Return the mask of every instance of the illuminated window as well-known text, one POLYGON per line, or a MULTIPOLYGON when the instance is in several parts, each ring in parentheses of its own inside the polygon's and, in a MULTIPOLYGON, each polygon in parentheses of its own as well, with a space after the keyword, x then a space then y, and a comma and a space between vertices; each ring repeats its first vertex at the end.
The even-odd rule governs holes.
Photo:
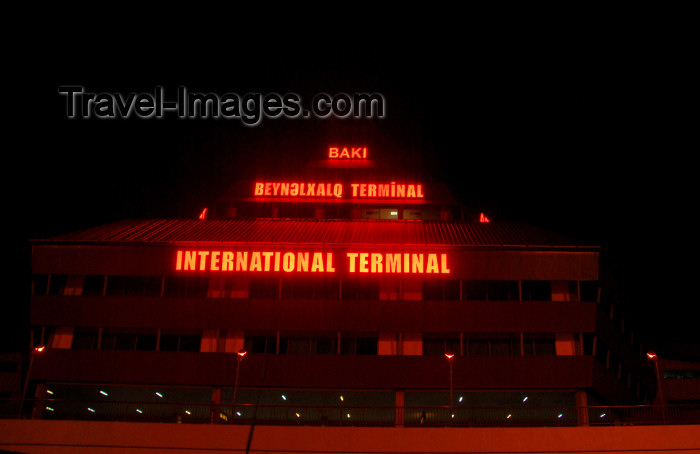
POLYGON ((399 219, 399 209, 397 208, 381 208, 379 211, 379 218, 382 219, 395 220, 399 219))

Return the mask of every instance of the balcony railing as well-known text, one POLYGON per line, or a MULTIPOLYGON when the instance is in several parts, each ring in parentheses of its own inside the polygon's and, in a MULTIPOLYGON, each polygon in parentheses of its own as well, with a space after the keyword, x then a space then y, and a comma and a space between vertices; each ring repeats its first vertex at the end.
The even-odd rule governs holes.
POLYGON ((430 406, 414 407, 273 405, 190 403, 81 401, 70 400, 43 399, 24 402, 23 408, 18 408, 18 401, 0 401, 0 417, 53 420, 75 420, 217 424, 300 425, 327 426, 387 426, 426 427, 447 426, 470 427, 541 427, 546 426, 700 424, 700 405, 640 406, 538 407, 462 407, 430 406))

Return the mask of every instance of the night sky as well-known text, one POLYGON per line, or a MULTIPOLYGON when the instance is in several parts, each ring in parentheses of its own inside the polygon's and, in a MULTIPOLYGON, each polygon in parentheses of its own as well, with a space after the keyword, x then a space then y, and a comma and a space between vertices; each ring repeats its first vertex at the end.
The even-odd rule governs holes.
POLYGON ((697 110, 697 86, 681 34, 614 20, 596 20, 574 27, 565 22, 558 26, 510 25, 497 20, 478 26, 457 21, 427 30, 418 22, 390 29, 382 22, 341 39, 343 33, 300 33, 298 40, 279 33, 271 40, 234 33, 188 33, 179 39, 163 32, 129 39, 106 32, 97 36, 75 27, 60 27, 41 33, 41 42, 13 52, 13 88, 5 92, 6 140, 6 222, 17 230, 8 235, 18 278, 11 281, 17 297, 4 303, 12 315, 6 318, 8 338, 2 346, 26 345, 22 338, 27 315, 29 252, 26 239, 46 237, 126 218, 193 217, 246 172, 241 169, 268 160, 268 155, 307 156, 334 138, 362 140, 421 155, 426 177, 445 183, 472 213, 484 212, 494 221, 525 221, 602 247, 624 287, 636 315, 661 346, 678 340, 700 344, 692 314, 697 303, 695 272, 695 235, 692 213, 697 205, 692 159, 697 140, 688 140, 696 127, 690 114, 697 110), (317 93, 380 93, 386 98, 386 119, 266 119, 252 128, 232 119, 67 119, 65 98, 57 93, 60 85, 82 85, 87 92, 142 93, 163 85, 168 97, 180 86, 205 93, 298 93, 305 102, 317 93))

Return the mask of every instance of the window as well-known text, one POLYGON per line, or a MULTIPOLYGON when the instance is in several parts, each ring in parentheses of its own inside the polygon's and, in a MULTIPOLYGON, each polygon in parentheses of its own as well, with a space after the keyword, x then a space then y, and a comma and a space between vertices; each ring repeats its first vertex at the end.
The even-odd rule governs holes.
POLYGON ((428 300, 460 300, 460 280, 426 280, 423 284, 423 299, 428 300))
POLYGON ((379 299, 379 282, 372 280, 358 280, 348 279, 342 281, 342 299, 346 300, 365 299, 379 299))
POLYGON ((278 299, 280 292, 280 284, 279 279, 273 278, 255 278, 250 280, 250 298, 254 299, 258 298, 263 299, 278 299))
POLYGON ((423 355, 443 355, 448 352, 453 353, 458 355, 461 354, 461 344, 459 335, 456 334, 447 336, 427 335, 423 335, 423 355))
POLYGON ((290 336, 286 338, 286 351, 280 350, 280 352, 291 354, 337 354, 337 336, 330 335, 328 336, 322 336, 318 337, 314 336, 290 336))
POLYGON ((83 293, 81 293, 85 296, 102 296, 105 291, 105 276, 99 275, 87 275, 84 280, 83 293))
POLYGON ((544 355, 555 355, 555 338, 554 334, 540 334, 526 333, 524 336, 523 350, 525 355, 543 356, 544 355))
POLYGON ((159 347, 160 351, 198 352, 200 351, 201 341, 202 336, 201 333, 186 333, 167 332, 161 333, 160 340, 160 345, 159 347))
POLYGON ((102 337, 102 350, 108 350, 155 351, 157 346, 157 340, 158 336, 156 331, 135 330, 105 330, 102 337))
POLYGON ((518 356, 521 354, 520 341, 520 335, 517 333, 493 333, 489 334, 470 334, 465 336, 465 349, 468 356, 518 356))
POLYGON ((75 350, 94 350, 98 348, 99 340, 99 332, 98 328, 88 327, 75 327, 73 331, 73 338, 71 348, 75 350))
POLYGON ((580 301, 594 302, 598 301, 598 281, 582 281, 579 283, 580 287, 580 301))
POLYGON ((245 341, 245 350, 251 353, 267 353, 272 354, 277 353, 277 337, 274 335, 255 335, 251 336, 246 336, 245 341))
POLYGON ((342 337, 340 344, 340 354, 347 355, 377 355, 378 340, 377 337, 342 337))
POLYGON ((48 293, 49 281, 49 276, 45 274, 41 275, 32 275, 32 295, 45 295, 48 293))
POLYGON ((194 277, 167 277, 165 281, 165 296, 172 297, 207 297, 208 282, 208 278, 194 277))
POLYGON ((522 301, 550 301, 552 298, 551 285, 551 281, 522 281, 522 301))
MULTIPOLYGON (((106 296, 160 296, 161 290, 161 277, 149 276, 107 276, 106 296)), ((93 282, 91 285, 95 285, 93 282)))
POLYGON ((518 281, 506 281, 488 280, 484 281, 480 280, 465 280, 463 283, 464 300, 484 301, 488 300, 493 301, 504 301, 511 300, 515 301, 519 300, 518 281))
POLYGON ((339 280, 335 279, 301 279, 288 278, 281 281, 282 289, 282 298, 287 299, 338 299, 339 293, 339 280))

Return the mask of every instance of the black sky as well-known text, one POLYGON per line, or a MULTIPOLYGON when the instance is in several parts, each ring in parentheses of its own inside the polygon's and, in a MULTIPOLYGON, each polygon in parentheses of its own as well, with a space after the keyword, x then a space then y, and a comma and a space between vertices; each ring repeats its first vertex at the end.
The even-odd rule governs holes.
MULTIPOLYGON (((330 137, 377 136, 390 145, 422 154, 427 174, 445 182, 473 213, 484 211, 493 220, 522 220, 602 246, 625 286, 638 317, 660 340, 698 341, 691 315, 696 298, 692 292, 695 271, 685 261, 694 252, 693 212, 697 204, 692 157, 697 140, 687 141, 696 128, 691 114, 697 110, 696 80, 681 29, 655 27, 653 16, 639 24, 618 14, 613 18, 602 16, 574 25, 565 18, 554 27, 550 21, 509 23, 450 20, 427 29, 421 21, 394 28, 381 22, 345 39, 321 26, 288 39, 289 33, 271 33, 273 40, 231 33, 155 33, 148 38, 103 32, 99 36, 65 24, 36 32, 43 39, 14 52, 13 89, 5 94, 8 156, 6 197, 10 223, 17 227, 11 238, 23 239, 12 250, 25 276, 28 265, 27 239, 44 237, 126 218, 191 217, 225 189, 248 162, 256 162, 266 150, 309 153, 309 144, 320 144, 330 137), (57 93, 60 85, 82 85, 89 92, 152 92, 157 85, 173 94, 179 85, 194 91, 217 93, 299 93, 305 101, 318 93, 378 92, 386 96, 387 114, 384 120, 263 119, 261 125, 248 127, 235 120, 130 119, 67 119, 65 98, 57 93)), ((27 279, 16 279, 19 304, 25 304, 27 279)), ((10 324, 20 326, 27 312, 21 310, 10 324)))

